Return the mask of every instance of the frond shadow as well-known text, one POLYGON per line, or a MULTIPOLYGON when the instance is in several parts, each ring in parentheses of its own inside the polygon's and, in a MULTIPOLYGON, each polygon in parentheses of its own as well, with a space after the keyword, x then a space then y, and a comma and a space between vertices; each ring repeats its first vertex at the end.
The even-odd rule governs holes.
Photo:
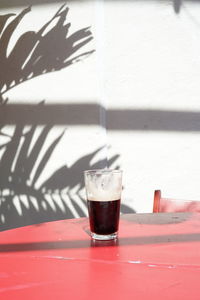
MULTIPOLYGON (((35 133, 38 125, 33 125, 25 130, 25 125, 20 124, 15 126, 13 134, 8 142, 0 146, 2 153, 0 160, 0 173, 5 175, 0 178, 0 230, 3 230, 16 227, 50 221, 70 218, 83 217, 87 215, 87 206, 86 201, 82 193, 84 189, 83 172, 86 169, 94 169, 102 167, 105 161, 100 159, 93 162, 96 155, 102 151, 103 146, 80 158, 69 168, 66 164, 60 167, 49 175, 48 179, 44 180, 38 185, 41 180, 43 172, 52 158, 52 155, 66 131, 61 132, 47 147, 44 147, 50 133, 53 128, 49 125, 44 126, 35 139, 35 133)), ((116 162, 120 155, 114 155, 108 161, 109 168, 116 162)), ((122 213, 126 207, 122 204, 122 213)), ((134 212, 130 207, 129 212, 134 212)))
MULTIPOLYGON (((0 176, 0 231, 12 228, 49 221, 86 216, 87 212, 86 202, 81 193, 84 189, 83 174, 84 169, 101 168, 105 166, 106 159, 93 162, 94 157, 103 149, 99 148, 80 158, 70 167, 63 165, 56 170, 40 183, 44 171, 48 165, 56 148, 62 140, 65 130, 61 133, 45 147, 49 134, 54 129, 51 123, 44 125, 36 139, 35 134, 38 128, 37 120, 27 128, 25 122, 16 123, 12 134, 6 132, 6 116, 0 119, 0 173, 4 175, 0 176), (5 138, 5 142, 1 141, 5 138)), ((11 39, 17 27, 25 16, 32 12, 30 7, 24 9, 17 15, 11 13, 4 15, 0 15, 0 109, 9 102, 4 93, 26 81, 47 73, 58 71, 83 59, 95 51, 82 51, 80 50, 94 38, 88 26, 71 34, 69 33, 71 25, 67 20, 69 9, 64 3, 58 10, 52 18, 37 31, 27 31, 21 35, 8 54, 11 39)), ((108 162, 109 167, 113 165, 120 155, 114 155, 108 162)), ((38 111, 43 107, 45 103, 39 103, 38 111)))
POLYGON ((94 50, 87 51, 80 53, 79 50, 93 39, 93 37, 89 27, 83 28, 71 34, 69 32, 72 23, 66 22, 69 9, 64 3, 58 10, 52 18, 37 31, 27 31, 21 35, 12 48, 8 55, 8 47, 13 34, 23 18, 30 13, 31 9, 30 7, 26 8, 20 12, 17 16, 12 13, 0 16, 0 92, 2 96, 4 94, 9 90, 26 81, 41 75, 51 72, 58 71, 70 65, 83 59, 94 52, 94 50))

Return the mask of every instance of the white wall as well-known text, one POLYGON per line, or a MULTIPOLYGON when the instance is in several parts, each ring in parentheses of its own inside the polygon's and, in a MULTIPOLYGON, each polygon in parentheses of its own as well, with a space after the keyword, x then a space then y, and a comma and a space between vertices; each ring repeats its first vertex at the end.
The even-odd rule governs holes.
MULTIPOLYGON (((137 120, 122 121, 122 127, 129 127, 129 130, 109 130, 110 141, 116 151, 121 154, 122 162, 122 167, 125 171, 125 177, 126 195, 137 211, 151 211, 152 207, 153 189, 160 188, 164 195, 181 198, 200 199, 199 186, 199 148, 200 144, 199 127, 199 115, 195 116, 188 114, 194 112, 199 113, 200 107, 200 87, 199 83, 200 77, 200 29, 198 21, 200 14, 200 2, 184 1, 179 14, 174 13, 171 1, 118 1, 114 3, 110 1, 105 8, 105 78, 105 91, 108 110, 120 109, 123 116, 123 110, 132 111, 139 110, 140 114, 137 120)), ((136 112, 131 118, 137 117, 136 112)))
MULTIPOLYGON (((200 199, 199 185, 200 113, 200 87, 199 83, 200 75, 200 3, 196 1, 182 1, 179 13, 175 13, 172 1, 151 0, 147 1, 110 1, 96 0, 92 1, 70 1, 66 4, 70 7, 67 19, 71 24, 70 33, 90 25, 94 39, 78 51, 81 52, 95 49, 95 52, 85 59, 59 71, 43 75, 25 82, 4 94, 9 100, 8 105, 36 104, 45 99, 45 105, 67 105, 76 105, 74 111, 81 105, 89 104, 88 115, 91 113, 90 109, 96 104, 106 108, 106 119, 107 133, 104 129, 104 110, 97 110, 96 125, 88 123, 89 117, 85 114, 85 120, 81 109, 76 112, 77 124, 68 121, 70 114, 66 116, 66 123, 59 124, 59 113, 56 117, 57 123, 45 142, 44 149, 65 129, 65 133, 45 167, 39 181, 38 186, 61 166, 66 165, 70 167, 80 158, 107 144, 107 150, 102 150, 94 157, 93 163, 106 156, 111 157, 119 155, 113 166, 120 165, 124 172, 124 185, 123 202, 137 212, 152 212, 153 191, 158 188, 162 190, 165 196, 173 196, 180 198, 200 199)), ((37 30, 53 16, 62 3, 48 3, 41 5, 32 3, 32 10, 23 20, 14 33, 10 45, 10 50, 22 32, 29 30, 37 30)), ((19 13, 25 6, 26 1, 22 1, 24 6, 1 8, 1 14, 13 12, 19 13)), ((6 125, 6 119, 4 131, 11 132, 14 124, 6 125)), ((38 126, 44 125, 39 122, 38 126)), ((84 197, 83 188, 81 192, 84 197)))

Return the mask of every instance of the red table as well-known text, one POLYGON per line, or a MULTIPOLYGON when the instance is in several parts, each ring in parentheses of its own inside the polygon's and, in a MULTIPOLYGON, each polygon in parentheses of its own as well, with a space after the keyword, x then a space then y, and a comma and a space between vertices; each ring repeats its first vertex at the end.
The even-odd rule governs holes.
POLYGON ((88 234, 88 218, 52 222, 5 231, 0 233, 0 300, 36 299, 40 300, 93 299, 97 300, 102 299, 128 300, 133 299, 139 300, 146 299, 182 299, 200 300, 200 214, 184 213, 162 213, 158 214, 130 214, 121 216, 119 237, 118 241, 92 241, 88 234))

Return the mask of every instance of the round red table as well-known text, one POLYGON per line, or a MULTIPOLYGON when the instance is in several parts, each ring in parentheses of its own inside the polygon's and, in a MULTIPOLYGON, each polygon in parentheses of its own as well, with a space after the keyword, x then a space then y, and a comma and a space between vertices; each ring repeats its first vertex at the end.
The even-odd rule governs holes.
POLYGON ((186 213, 160 213, 156 214, 129 214, 121 216, 119 238, 115 241, 92 241, 89 235, 88 218, 75 219, 45 223, 5 231, 0 233, 0 300, 22 300, 26 299, 49 300, 57 299, 62 300, 67 299, 94 300, 107 299, 123 300, 135 299, 139 300, 146 299, 175 299, 200 300, 200 214, 186 213))

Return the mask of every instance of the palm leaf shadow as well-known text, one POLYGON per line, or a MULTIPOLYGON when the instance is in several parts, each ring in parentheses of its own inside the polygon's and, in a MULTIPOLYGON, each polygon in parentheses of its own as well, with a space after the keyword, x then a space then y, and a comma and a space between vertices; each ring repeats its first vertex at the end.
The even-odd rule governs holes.
MULTIPOLYGON (((53 204, 55 208, 54 210, 45 197, 45 194, 41 192, 35 187, 35 183, 41 174, 43 169, 46 167, 51 156, 63 135, 64 131, 56 138, 52 141, 45 151, 43 149, 49 133, 51 129, 47 126, 44 127, 36 140, 35 140, 34 135, 36 128, 35 124, 30 128, 28 132, 24 134, 24 129, 22 125, 15 127, 14 134, 10 141, 5 146, 5 151, 1 157, 0 162, 0 172, 5 175, 0 179, 0 212, 1 230, 25 225, 38 223, 46 221, 66 218, 66 214, 62 213, 61 212, 55 200, 53 204), (38 156, 40 156, 39 164, 35 166, 37 161, 38 156), (31 180, 30 176, 33 171, 35 168, 34 175, 31 180), (34 140, 34 144, 30 150, 30 146, 34 140), (30 183, 26 184, 29 178, 30 183), (16 155, 17 151, 20 154, 16 155)), ((71 213, 69 217, 74 217, 71 213)))
POLYGON ((47 164, 55 148, 63 135, 63 133, 53 141, 44 153, 42 154, 43 147, 46 140, 50 131, 51 127, 45 126, 35 142, 34 134, 36 127, 35 125, 32 126, 28 132, 29 133, 23 134, 25 125, 16 125, 13 136, 9 142, 4 146, 5 150, 0 160, 0 172, 4 175, 0 182, 0 189, 7 189, 14 190, 18 194, 23 193, 28 190, 31 195, 31 189, 34 196, 36 189, 33 187, 36 181, 47 164), (30 180, 30 176, 36 163, 37 159, 40 154, 41 157, 40 162, 35 171, 34 177, 31 181, 31 184, 27 185, 27 181, 30 180), (30 149, 30 143, 35 143, 31 150, 30 149))
POLYGON ((0 22, 0 90, 1 96, 9 90, 26 81, 43 74, 60 70, 86 57, 94 52, 94 50, 86 51, 75 55, 76 52, 91 41, 93 37, 89 27, 83 28, 69 35, 69 30, 72 25, 68 22, 66 25, 66 21, 69 10, 65 3, 58 10, 52 18, 37 31, 27 31, 20 36, 8 55, 8 49, 13 33, 24 17, 30 13, 31 9, 30 7, 23 9, 18 15, 12 14, 0 15, 0 22))
MULTIPOLYGON (((52 141, 45 151, 44 146, 53 127, 45 125, 36 140, 35 135, 37 128, 36 124, 31 125, 28 132, 26 126, 22 125, 16 124, 13 135, 8 137, 9 141, 1 145, 0 148, 3 152, 0 158, 0 172, 5 175, 0 177, 0 230, 48 221, 76 217, 76 215, 85 217, 86 203, 79 193, 84 188, 83 176, 82 171, 89 168, 97 168, 105 165, 105 160, 100 160, 95 163, 92 162, 95 155, 102 150, 102 147, 80 158, 70 168, 66 165, 62 166, 51 175, 37 189, 36 186, 54 151, 63 137, 64 131, 52 141), (71 192, 75 188, 77 188, 78 201, 74 199, 71 192), (71 209, 68 204, 71 203, 71 209)), ((0 106, 7 105, 8 100, 3 97, 6 92, 20 84, 37 76, 60 70, 70 65, 83 59, 94 52, 94 50, 79 53, 80 49, 91 41, 93 37, 89 27, 83 28, 69 35, 71 24, 66 22, 69 9, 64 3, 58 10, 52 18, 37 31, 28 31, 22 34, 17 41, 8 55, 8 48, 13 34, 23 18, 29 14, 32 9, 29 7, 21 11, 17 16, 13 13, 0 16, 0 106)), ((7 135, 2 130, 6 123, 1 119, 0 126, 0 137, 7 135)), ((118 158, 117 154, 108 161, 108 165, 112 165, 118 158)))
MULTIPOLYGON (((83 170, 91 168, 98 168, 99 165, 102 165, 102 159, 93 163, 94 157, 104 148, 101 147, 84 156, 76 161, 71 167, 63 166, 56 171, 36 189, 35 185, 41 176, 43 171, 48 165, 48 163, 55 149, 62 139, 64 132, 57 136, 44 151, 44 146, 53 127, 48 126, 44 126, 37 138, 35 138, 36 125, 32 125, 28 131, 21 125, 16 126, 11 140, 5 145, 5 151, 0 160, 0 172, 6 175, 0 182, 0 221, 1 225, 0 230, 49 221, 77 217, 82 217, 87 215, 87 207, 85 199, 81 195, 80 191, 84 188, 83 175, 83 170), (77 190, 75 199, 72 192, 77 186, 77 190), (4 192, 5 190, 10 193, 5 195, 4 192), (38 156, 40 158, 38 163, 38 156)), ((117 161, 119 155, 115 155, 108 160, 108 165, 111 166, 117 161)))
POLYGON ((1 177, 0 184, 0 188, 8 189, 12 189, 12 168, 15 157, 17 153, 17 149, 19 148, 20 141, 23 134, 23 126, 22 125, 16 126, 13 136, 9 142, 5 145, 3 146, 5 149, 0 161, 0 173, 5 175, 1 177))

